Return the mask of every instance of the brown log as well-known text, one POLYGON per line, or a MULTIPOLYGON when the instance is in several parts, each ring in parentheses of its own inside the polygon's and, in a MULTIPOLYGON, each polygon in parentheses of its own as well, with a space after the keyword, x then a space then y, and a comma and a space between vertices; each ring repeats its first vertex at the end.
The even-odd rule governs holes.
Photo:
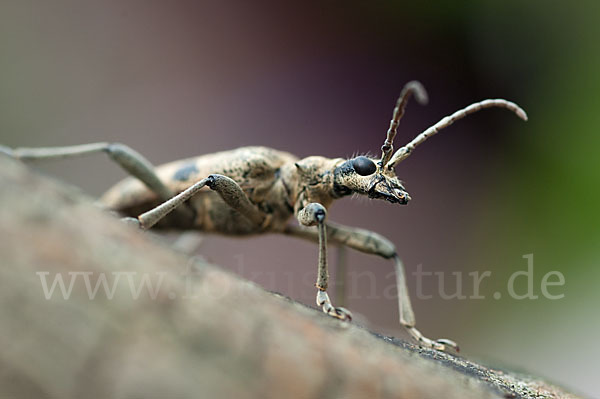
POLYGON ((264 290, 214 266, 191 260, 165 246, 162 242, 123 223, 92 205, 92 201, 71 187, 36 174, 16 160, 0 155, 0 220, 2 231, 0 246, 0 397, 21 398, 432 398, 571 398, 576 397, 540 380, 482 366, 461 357, 425 349, 397 340, 376 335, 356 325, 339 322, 320 312, 264 290), (48 300, 41 281, 46 279, 49 287, 56 276, 62 276, 67 288, 72 277, 74 282, 71 294, 64 300, 58 285, 48 300), (112 298, 101 288, 92 300, 87 289, 94 288, 101 275, 117 287, 112 298), (138 287, 146 277, 156 286, 162 281, 154 296, 145 288, 136 299, 129 282, 138 287))

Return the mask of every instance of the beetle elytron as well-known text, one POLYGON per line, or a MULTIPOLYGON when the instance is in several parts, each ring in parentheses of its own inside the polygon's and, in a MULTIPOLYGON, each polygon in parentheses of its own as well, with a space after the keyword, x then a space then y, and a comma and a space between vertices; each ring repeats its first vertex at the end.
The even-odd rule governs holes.
POLYGON ((142 156, 123 144, 99 143, 76 146, 48 148, 12 148, 0 147, 0 151, 22 160, 52 159, 65 158, 100 152, 104 152, 132 175, 109 190, 102 198, 102 202, 109 208, 129 216, 125 219, 145 230, 153 226, 181 230, 194 229, 231 235, 243 235, 276 232, 319 242, 317 289, 316 303, 328 314, 342 320, 351 320, 351 314, 347 309, 333 306, 328 294, 327 240, 367 253, 393 260, 396 272, 399 303, 400 322, 421 345, 440 350, 451 348, 458 350, 456 343, 447 339, 431 340, 422 335, 415 327, 415 320, 407 290, 403 265, 394 246, 389 240, 374 232, 326 222, 327 209, 334 200, 354 193, 399 204, 407 204, 411 198, 394 172, 394 167, 409 156, 416 147, 428 138, 457 120, 483 108, 498 107, 512 111, 523 120, 527 120, 526 114, 517 104, 501 99, 485 100, 468 106, 444 118, 393 153, 393 142, 408 99, 413 94, 419 103, 427 103, 427 94, 420 83, 413 81, 405 85, 397 101, 380 159, 358 156, 351 159, 330 159, 315 155, 300 160, 291 154, 263 147, 247 147, 176 161, 155 168, 142 156), (293 215, 297 218, 299 225, 289 224, 293 215))

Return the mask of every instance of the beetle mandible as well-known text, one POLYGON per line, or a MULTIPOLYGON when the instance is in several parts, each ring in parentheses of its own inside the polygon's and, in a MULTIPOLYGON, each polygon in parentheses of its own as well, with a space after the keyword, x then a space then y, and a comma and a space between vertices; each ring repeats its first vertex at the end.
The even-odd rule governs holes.
POLYGON ((427 93, 419 82, 411 81, 405 85, 397 101, 379 160, 362 155, 349 159, 315 156, 299 159, 291 154, 264 147, 247 147, 172 162, 155 168, 141 155, 125 145, 116 143, 99 143, 64 147, 11 149, 0 146, 0 151, 22 160, 59 159, 104 152, 131 175, 107 191, 100 200, 104 205, 127 216, 126 220, 145 230, 152 227, 185 230, 192 229, 231 235, 245 235, 275 232, 312 240, 319 243, 317 287, 316 301, 325 313, 342 320, 350 320, 352 315, 347 309, 333 305, 327 293, 328 284, 327 241, 392 260, 395 266, 398 293, 400 322, 419 344, 439 350, 458 349, 457 343, 447 339, 432 340, 423 336, 415 326, 415 319, 406 285, 404 268, 393 243, 375 232, 326 222, 327 210, 334 200, 352 194, 358 194, 399 204, 407 204, 411 198, 394 172, 394 167, 409 156, 417 146, 457 120, 485 108, 498 107, 510 110, 523 120, 527 120, 527 114, 515 103, 502 99, 490 99, 474 103, 444 118, 418 135, 394 153, 393 142, 408 99, 413 95, 419 103, 427 103, 427 93), (289 223, 294 215, 299 225, 289 223))

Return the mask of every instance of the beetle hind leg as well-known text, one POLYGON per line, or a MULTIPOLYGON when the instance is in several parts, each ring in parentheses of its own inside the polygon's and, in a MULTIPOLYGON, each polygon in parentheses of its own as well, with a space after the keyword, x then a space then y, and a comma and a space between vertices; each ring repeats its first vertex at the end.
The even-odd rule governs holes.
POLYGON ((58 147, 24 148, 19 148, 11 149, 3 146, 0 151, 25 162, 30 161, 66 159, 85 156, 97 153, 105 153, 124 170, 141 181, 151 190, 158 195, 160 199, 165 200, 170 198, 173 194, 160 180, 155 174, 153 165, 144 157, 139 153, 126 145, 118 143, 99 142, 89 144, 58 147))
MULTIPOLYGON (((162 201, 170 199, 175 194, 159 179, 154 170, 154 166, 142 155, 128 146, 119 143, 99 142, 88 144, 58 147, 25 148, 25 147, 12 149, 4 146, 0 146, 0 152, 25 162, 77 158, 99 153, 104 153, 130 175, 138 179, 162 201)), ((182 207, 177 210, 177 215, 181 220, 186 221, 193 219, 193 214, 192 210, 186 207, 182 207)), ((123 220, 131 222, 130 217, 123 220)))

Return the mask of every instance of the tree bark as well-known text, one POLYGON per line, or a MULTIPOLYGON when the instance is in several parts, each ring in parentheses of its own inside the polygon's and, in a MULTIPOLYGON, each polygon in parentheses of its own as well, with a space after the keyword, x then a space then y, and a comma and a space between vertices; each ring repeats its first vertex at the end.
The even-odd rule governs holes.
POLYGON ((535 378, 482 366, 461 357, 422 348, 395 339, 379 336, 356 325, 336 321, 319 311, 274 294, 217 267, 184 257, 148 234, 136 230, 94 206, 90 200, 71 187, 33 173, 19 162, 0 155, 0 221, 2 228, 0 247, 0 397, 37 398, 336 398, 570 398, 576 397, 535 378), (72 289, 64 299, 60 285, 51 286, 57 277, 63 278, 65 292, 72 289))

